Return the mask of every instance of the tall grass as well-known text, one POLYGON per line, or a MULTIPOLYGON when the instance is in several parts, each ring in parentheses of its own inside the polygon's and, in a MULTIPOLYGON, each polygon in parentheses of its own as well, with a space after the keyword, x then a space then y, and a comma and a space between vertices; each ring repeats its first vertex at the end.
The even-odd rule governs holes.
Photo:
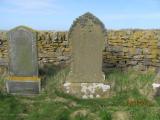
POLYGON ((51 66, 53 67, 41 71, 40 74, 43 79, 42 84, 43 82, 42 91, 39 95, 32 97, 15 96, 9 95, 3 92, 0 95, 0 120, 112 120, 115 112, 120 111, 129 113, 128 120, 143 120, 141 119, 150 120, 160 120, 159 109, 160 103, 158 98, 155 99, 156 103, 148 99, 147 95, 142 91, 149 91, 149 87, 153 81, 155 74, 150 72, 146 74, 142 73, 138 73, 132 70, 126 71, 113 70, 105 73, 106 75, 106 79, 112 86, 111 90, 115 93, 113 96, 107 99, 93 99, 87 100, 79 99, 73 96, 66 94, 61 90, 59 86, 61 86, 65 79, 70 69, 68 68, 62 70, 58 68, 51 66), (132 100, 135 101, 139 100, 144 102, 144 104, 140 104, 136 103, 128 104, 128 100, 132 100))

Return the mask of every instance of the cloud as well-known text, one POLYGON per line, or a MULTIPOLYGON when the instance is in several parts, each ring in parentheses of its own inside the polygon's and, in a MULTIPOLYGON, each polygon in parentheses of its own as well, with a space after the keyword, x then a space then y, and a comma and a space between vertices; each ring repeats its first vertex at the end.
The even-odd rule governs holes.
POLYGON ((45 15, 50 14, 56 14, 59 10, 60 9, 56 3, 55 2, 57 1, 53 0, 25 0, 27 1, 21 0, 2 0, 2 1, 4 5, 5 6, 0 8, 1 10, 2 11, 10 13, 14 13, 27 14, 47 14, 45 15), (6 6, 8 7, 5 7, 6 6))

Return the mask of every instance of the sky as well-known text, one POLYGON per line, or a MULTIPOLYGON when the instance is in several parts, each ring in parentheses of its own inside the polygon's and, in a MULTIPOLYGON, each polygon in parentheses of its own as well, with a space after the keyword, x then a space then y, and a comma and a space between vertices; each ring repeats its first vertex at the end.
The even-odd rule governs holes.
POLYGON ((8 30, 20 25, 25 25, 38 30, 68 30, 73 22, 78 16, 82 15, 87 12, 90 12, 99 18, 104 24, 107 29, 160 29, 160 0, 0 0, 0 30, 8 30))

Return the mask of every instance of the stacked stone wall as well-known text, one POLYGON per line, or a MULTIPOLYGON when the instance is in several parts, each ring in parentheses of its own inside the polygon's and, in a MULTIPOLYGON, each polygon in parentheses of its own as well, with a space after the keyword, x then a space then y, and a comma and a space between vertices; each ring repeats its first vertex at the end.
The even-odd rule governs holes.
MULTIPOLYGON (((144 70, 150 68, 156 69, 160 67, 160 30, 108 30, 107 33, 105 44, 105 48, 103 54, 103 67, 106 68, 126 68, 130 67, 139 68, 140 70, 144 70)), ((71 49, 70 44, 68 40, 68 32, 52 31, 38 31, 37 34, 38 51, 39 65, 41 66, 49 64, 58 65, 69 65, 71 61, 71 49)), ((3 74, 8 65, 8 48, 7 35, 7 31, 1 31, 0 34, 0 74, 3 74)))

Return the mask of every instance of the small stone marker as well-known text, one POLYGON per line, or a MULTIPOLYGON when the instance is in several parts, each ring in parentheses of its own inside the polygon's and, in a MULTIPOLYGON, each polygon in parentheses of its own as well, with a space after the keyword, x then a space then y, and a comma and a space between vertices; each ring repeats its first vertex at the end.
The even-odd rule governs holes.
POLYGON ((159 96, 160 96, 160 70, 158 70, 158 72, 156 76, 153 81, 154 81, 152 84, 152 90, 150 92, 152 98, 159 96))
POLYGON ((29 28, 22 26, 20 26, 8 32, 9 44, 9 76, 6 82, 7 87, 7 91, 10 93, 23 94, 34 94, 39 93, 40 89, 40 80, 38 77, 38 66, 37 51, 36 32, 33 30, 29 28))
POLYGON ((105 95, 104 93, 108 92, 108 88, 109 90, 111 86, 103 84, 105 79, 105 76, 102 71, 102 52, 104 47, 105 39, 105 28, 103 24, 100 20, 90 13, 86 13, 78 18, 73 24, 70 29, 69 34, 69 40, 71 44, 72 50, 72 54, 73 62, 72 60, 71 70, 64 85, 65 91, 68 93, 78 96, 78 97, 87 98, 101 97, 105 95), (96 92, 101 90, 101 93, 96 92))

